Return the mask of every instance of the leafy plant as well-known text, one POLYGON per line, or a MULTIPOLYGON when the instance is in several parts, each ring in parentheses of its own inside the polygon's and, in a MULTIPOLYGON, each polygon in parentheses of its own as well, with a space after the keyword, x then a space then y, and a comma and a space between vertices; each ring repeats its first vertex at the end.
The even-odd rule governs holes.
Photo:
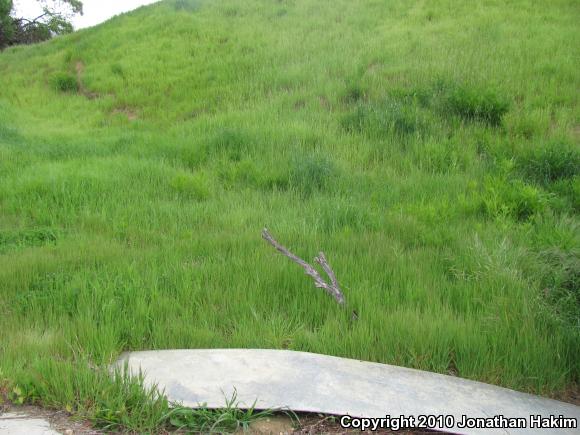
POLYGON ((78 0, 39 0, 43 13, 35 18, 30 18, 22 17, 14 18, 10 15, 14 13, 14 5, 12 0, 0 0, 0 50, 6 46, 17 44, 29 44, 47 40, 56 35, 70 33, 74 30, 70 19, 76 14, 82 14, 83 6, 82 2, 78 0))
POLYGON ((533 186, 524 183, 519 180, 506 181, 508 180, 489 179, 486 183, 481 205, 484 212, 489 215, 495 217, 507 216, 519 221, 523 221, 527 220, 534 215, 542 212, 547 208, 548 200, 548 196, 544 193, 533 186))
POLYGON ((179 430, 185 430, 198 433, 232 433, 241 429, 246 431, 252 422, 272 415, 272 411, 268 410, 257 411, 255 408, 256 403, 246 409, 239 408, 239 403, 237 399, 237 391, 235 388, 231 398, 226 398, 226 404, 224 408, 214 409, 208 409, 205 404, 198 408, 189 408, 180 406, 174 404, 170 412, 164 417, 170 425, 179 430))

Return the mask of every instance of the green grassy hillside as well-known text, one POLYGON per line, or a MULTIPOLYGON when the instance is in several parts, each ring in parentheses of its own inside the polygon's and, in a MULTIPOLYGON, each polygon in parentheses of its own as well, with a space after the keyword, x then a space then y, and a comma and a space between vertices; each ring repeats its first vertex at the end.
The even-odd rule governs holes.
POLYGON ((580 355, 579 230, 580 187, 579 32, 580 5, 575 0, 532 1, 314 0, 169 0, 38 46, 10 48, 0 54, 0 375, 43 403, 77 410, 91 407, 85 396, 96 384, 88 367, 108 365, 122 350, 225 347, 288 348, 401 365, 464 377, 543 394, 559 392, 578 383, 580 355), (323 249, 343 286, 349 306, 360 313, 356 323, 292 264, 260 239, 263 226, 307 261, 323 249))

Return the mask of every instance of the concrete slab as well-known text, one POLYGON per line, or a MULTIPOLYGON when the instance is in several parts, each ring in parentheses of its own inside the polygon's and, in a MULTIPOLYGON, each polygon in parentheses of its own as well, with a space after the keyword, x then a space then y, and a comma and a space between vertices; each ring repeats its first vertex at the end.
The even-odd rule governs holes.
POLYGON ((35 418, 23 413, 5 413, 0 415, 0 435, 59 435, 59 432, 54 431, 47 420, 40 418, 35 418))
POLYGON ((126 362, 132 372, 143 371, 147 384, 158 384, 171 401, 178 401, 187 406, 196 407, 202 404, 212 408, 221 408, 236 389, 241 406, 251 406, 255 401, 257 408, 267 409, 282 408, 301 411, 362 417, 391 418, 391 424, 401 417, 414 416, 417 422, 421 416, 436 416, 437 421, 425 421, 432 429, 466 433, 530 434, 534 433, 579 434, 580 407, 487 384, 412 369, 308 353, 278 350, 223 349, 207 350, 175 350, 134 352, 123 355, 117 364, 122 367, 126 362), (540 429, 532 425, 539 418, 552 418, 551 425, 564 423, 571 427, 560 429, 554 427, 540 429), (473 422, 491 424, 496 427, 460 427, 464 419, 481 419, 473 422), (504 427, 509 423, 523 425, 519 428, 504 427))

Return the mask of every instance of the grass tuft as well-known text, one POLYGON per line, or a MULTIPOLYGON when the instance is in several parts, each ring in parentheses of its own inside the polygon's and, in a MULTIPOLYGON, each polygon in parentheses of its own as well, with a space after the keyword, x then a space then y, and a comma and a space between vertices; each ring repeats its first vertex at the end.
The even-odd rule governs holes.
POLYGON ((246 432, 252 422, 271 416, 273 413, 269 410, 263 410, 259 411, 255 409, 255 403, 248 408, 241 409, 237 400, 237 392, 235 389, 230 399, 226 398, 226 403, 224 408, 214 409, 208 409, 203 405, 199 408, 193 409, 175 405, 173 407, 165 417, 172 427, 178 430, 185 430, 189 432, 202 433, 235 433, 241 430, 246 432))
POLYGON ((403 104, 395 100, 388 100, 379 104, 362 103, 358 104, 356 108, 342 119, 342 125, 346 131, 360 133, 364 134, 368 137, 377 140, 388 138, 403 138, 421 131, 424 126, 419 118, 416 110, 411 106, 403 104))
POLYGON ((208 199, 211 191, 211 186, 207 176, 202 173, 191 174, 184 172, 178 174, 173 177, 170 183, 172 188, 178 193, 180 197, 193 199, 200 201, 208 199))
POLYGON ((290 186, 301 193, 303 196, 308 197, 316 192, 329 190, 332 186, 332 184, 338 175, 337 168, 331 160, 322 156, 301 156, 294 157, 290 171, 289 182, 290 186))
POLYGON ((489 216, 497 218, 502 217, 508 217, 520 221, 526 221, 533 217, 541 214, 548 209, 549 197, 547 194, 535 187, 527 184, 519 180, 512 180, 508 182, 502 181, 498 179, 490 179, 486 181, 481 206, 483 211, 489 216))
POLYGON ((62 72, 53 75, 50 80, 52 86, 56 91, 66 93, 76 93, 79 89, 77 80, 75 76, 71 74, 62 72))
POLYGON ((554 308, 558 318, 562 319, 573 327, 577 327, 580 323, 580 250, 575 248, 566 251, 559 248, 550 248, 538 252, 538 260, 542 270, 541 274, 542 278, 541 284, 543 289, 542 293, 554 308))
POLYGON ((567 143, 557 142, 550 142, 542 146, 536 146, 528 149, 516 157, 516 169, 527 179, 541 185, 547 185, 556 181, 570 179, 580 174, 580 151, 575 147, 567 143))
POLYGON ((446 90, 443 101, 443 110, 459 116, 464 119, 470 121, 480 121, 488 124, 494 126, 500 125, 504 116, 509 111, 509 103, 507 99, 499 95, 495 90, 463 86, 456 86, 446 90))

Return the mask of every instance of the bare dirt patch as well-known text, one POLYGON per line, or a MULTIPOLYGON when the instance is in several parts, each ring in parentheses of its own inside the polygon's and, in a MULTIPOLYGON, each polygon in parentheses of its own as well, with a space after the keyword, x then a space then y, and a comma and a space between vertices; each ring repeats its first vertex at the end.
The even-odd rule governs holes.
POLYGON ((136 111, 128 107, 123 107, 115 109, 114 109, 112 113, 115 114, 121 114, 126 116, 129 121, 134 121, 138 119, 139 118, 136 111))
POLYGON ((84 85, 82 79, 85 69, 85 64, 81 61, 77 61, 75 65, 76 77, 77 81, 77 85, 80 93, 89 99, 95 99, 100 97, 100 94, 93 92, 89 91, 84 85))
MULTIPOLYGON (((238 434, 246 433, 258 435, 304 435, 327 434, 359 434, 364 433, 358 430, 352 430, 341 428, 339 421, 339 417, 312 413, 300 413, 292 415, 291 413, 280 413, 264 419, 259 420, 251 424, 248 431, 244 432, 239 429, 238 434)), ((427 430, 400 430, 398 431, 382 430, 371 432, 386 435, 388 434, 407 435, 424 435, 437 433, 442 434, 446 434, 446 432, 438 432, 427 430)))

